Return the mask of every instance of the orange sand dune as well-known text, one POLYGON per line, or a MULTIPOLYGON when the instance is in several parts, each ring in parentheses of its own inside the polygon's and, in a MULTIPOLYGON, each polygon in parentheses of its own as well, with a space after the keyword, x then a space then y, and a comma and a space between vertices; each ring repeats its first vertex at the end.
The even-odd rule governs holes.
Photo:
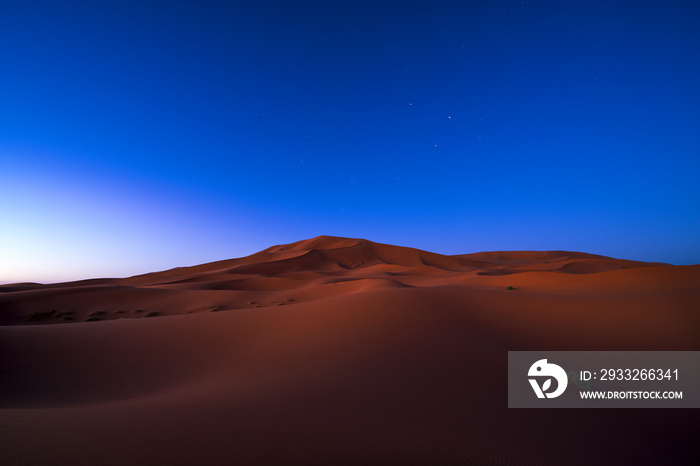
POLYGON ((53 285, 17 284, 0 287, 0 464, 74 465, 399 464, 683 464, 695 446, 699 416, 694 410, 508 410, 506 367, 508 350, 700 350, 700 265, 683 267, 621 260, 575 252, 494 252, 449 256, 362 240, 324 236, 287 245, 275 246, 247 257, 121 279, 91 280, 53 285))

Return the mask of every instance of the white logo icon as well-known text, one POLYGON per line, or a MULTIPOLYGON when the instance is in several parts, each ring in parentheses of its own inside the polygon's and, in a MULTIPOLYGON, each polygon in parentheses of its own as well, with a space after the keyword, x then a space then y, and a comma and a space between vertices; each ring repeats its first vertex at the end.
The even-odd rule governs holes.
POLYGON ((535 362, 530 368, 528 372, 528 376, 543 377, 547 377, 541 388, 536 379, 528 379, 538 398, 555 398, 561 395, 566 389, 568 382, 568 378, 566 372, 559 366, 555 364, 547 363, 547 359, 542 359, 535 362), (556 379, 557 383, 556 391, 551 392, 547 392, 551 385, 552 378, 556 379))

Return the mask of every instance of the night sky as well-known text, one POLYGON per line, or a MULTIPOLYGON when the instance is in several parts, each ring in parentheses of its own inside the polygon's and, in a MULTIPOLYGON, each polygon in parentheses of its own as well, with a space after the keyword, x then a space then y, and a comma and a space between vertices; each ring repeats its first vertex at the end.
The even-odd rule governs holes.
POLYGON ((630 259, 686 264, 700 262, 700 1, 505 1, 58 1, 2 0, 0 12, 0 281, 55 281, 103 276, 118 277, 246 255, 267 247, 323 234, 356 237, 450 254, 495 250, 574 250, 630 259))

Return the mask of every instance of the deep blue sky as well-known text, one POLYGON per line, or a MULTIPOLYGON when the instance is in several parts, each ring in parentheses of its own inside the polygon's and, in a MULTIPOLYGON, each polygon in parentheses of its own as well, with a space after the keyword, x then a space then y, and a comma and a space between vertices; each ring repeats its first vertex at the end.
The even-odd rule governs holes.
POLYGON ((324 234, 358 237, 450 254, 495 250, 575 250, 633 259, 687 264, 700 263, 700 3, 693 1, 271 1, 55 1, 3 0, 0 13, 0 282, 65 280, 98 276, 121 276, 245 255, 265 247, 324 234))

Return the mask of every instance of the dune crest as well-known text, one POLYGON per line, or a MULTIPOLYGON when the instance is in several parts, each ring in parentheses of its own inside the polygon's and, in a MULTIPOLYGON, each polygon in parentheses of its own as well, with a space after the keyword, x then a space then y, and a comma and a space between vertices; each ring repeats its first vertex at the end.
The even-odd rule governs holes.
MULTIPOLYGON (((289 244, 274 246, 245 257, 145 274, 122 279, 95 279, 47 285, 28 283, 0 286, 0 325, 23 325, 67 323, 161 316, 239 309, 256 308, 301 303, 359 292, 352 287, 334 287, 332 291, 325 285, 367 280, 375 284, 371 287, 431 287, 452 285, 475 290, 483 289, 504 290, 509 276, 517 276, 518 284, 527 282, 529 274, 536 272, 567 274, 591 274, 648 267, 669 267, 664 264, 630 261, 577 252, 555 251, 523 251, 489 252, 448 256, 416 249, 372 242, 364 239, 322 236, 289 244)), ((521 294, 530 288, 519 285, 521 294)))

